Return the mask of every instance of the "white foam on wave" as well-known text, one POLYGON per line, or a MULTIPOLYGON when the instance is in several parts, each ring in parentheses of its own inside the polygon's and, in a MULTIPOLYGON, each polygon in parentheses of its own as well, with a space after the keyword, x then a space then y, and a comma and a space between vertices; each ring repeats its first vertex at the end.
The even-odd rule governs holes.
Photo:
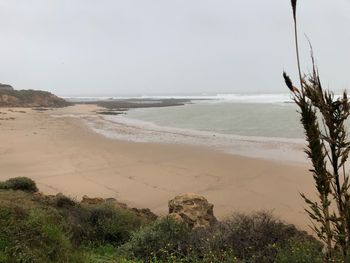
MULTIPOLYGON (((232 154, 250 157, 276 160, 280 161, 305 162, 306 160, 302 150, 304 142, 303 139, 269 138, 263 137, 254 137, 220 134, 220 133, 160 126, 150 122, 141 121, 122 115, 112 116, 90 115, 75 115, 74 117, 79 117, 95 132, 109 138, 134 142, 151 143, 185 144, 208 147, 212 149, 232 154)), ((62 115, 59 117, 73 117, 62 115)))
POLYGON ((292 102, 290 94, 284 94, 227 94, 205 95, 157 95, 149 96, 151 95, 133 96, 114 96, 106 97, 108 96, 97 97, 99 96, 93 97, 94 96, 88 97, 64 97, 65 99, 73 101, 83 101, 106 100, 133 99, 153 99, 157 100, 166 99, 175 99, 198 100, 203 100, 220 101, 240 103, 279 103, 292 102))
POLYGON ((218 94, 216 97, 221 100, 237 102, 244 103, 279 103, 292 102, 292 100, 290 94, 256 94, 252 95, 252 94, 247 95, 241 94, 218 94))

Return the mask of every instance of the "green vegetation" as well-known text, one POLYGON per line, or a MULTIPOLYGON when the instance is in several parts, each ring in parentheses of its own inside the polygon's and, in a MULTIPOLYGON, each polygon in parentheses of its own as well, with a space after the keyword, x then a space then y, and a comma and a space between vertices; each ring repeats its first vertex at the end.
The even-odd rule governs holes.
POLYGON ((320 244, 305 233, 297 230, 294 226, 284 224, 278 220, 274 219, 269 213, 261 212, 250 215, 237 214, 227 220, 218 223, 215 227, 207 229, 189 230, 183 225, 178 223, 171 218, 164 218, 147 227, 135 232, 130 241, 119 248, 130 257, 134 257, 145 262, 153 262, 152 260, 156 259, 161 262, 179 262, 255 262, 259 263, 268 262, 273 262, 278 252, 278 247, 283 247, 292 237, 301 242, 308 240, 320 248, 320 244))
MULTIPOLYGON (((0 191, 0 262, 46 262, 87 262, 87 258, 95 258, 92 248, 105 246, 113 247, 115 252, 118 244, 122 244, 128 240, 132 232, 138 230, 142 224, 147 224, 147 221, 124 209, 120 209, 107 204, 95 205, 86 205, 78 203, 62 195, 51 197, 23 191, 16 191, 8 188, 0 191)), ((96 260, 90 262, 109 262, 96 260)), ((97 257, 100 250, 96 250, 97 257)))
POLYGON ((35 182, 31 179, 26 177, 15 177, 17 178, 12 178, 4 182, 0 182, 0 189, 5 189, 20 190, 28 192, 36 192, 39 190, 38 189, 35 182))
POLYGON ((71 244, 69 230, 63 218, 59 215, 58 211, 50 207, 38 205, 31 201, 31 194, 20 191, 5 190, 0 190, 0 249, 0 262, 22 262, 26 263, 33 262, 83 262, 79 254, 71 244))
POLYGON ((278 263, 323 263, 323 256, 320 252, 323 248, 318 244, 314 243, 316 242, 304 241, 300 242, 300 240, 290 239, 285 247, 278 248, 275 262, 278 263))
POLYGON ((172 259, 184 257, 187 253, 188 242, 190 239, 190 231, 182 224, 177 223, 173 218, 165 217, 164 219, 158 220, 153 224, 138 231, 133 234, 130 241, 120 248, 124 252, 129 256, 147 261, 151 261, 154 259, 168 261, 172 259))
POLYGON ((46 196, 33 191, 36 187, 34 182, 27 178, 17 178, 1 183, 4 185, 16 185, 16 187, 3 187, 0 191, 0 263, 35 263, 63 262, 114 263, 151 262, 155 263, 168 262, 218 262, 256 263, 273 262, 305 262, 303 261, 286 261, 290 259, 309 258, 315 260, 307 262, 318 262, 314 251, 321 251, 321 244, 313 238, 301 231, 274 218, 268 213, 262 212, 249 215, 237 214, 226 220, 218 223, 212 228, 192 230, 170 217, 166 217, 152 221, 137 214, 128 209, 115 207, 112 202, 104 202, 100 204, 88 204, 80 203, 61 194, 54 196, 46 196), (30 187, 22 182, 30 182, 30 187))
POLYGON ((63 99, 56 96, 47 91, 33 90, 8 90, 0 89, 0 106, 7 107, 64 107, 72 104, 63 99))

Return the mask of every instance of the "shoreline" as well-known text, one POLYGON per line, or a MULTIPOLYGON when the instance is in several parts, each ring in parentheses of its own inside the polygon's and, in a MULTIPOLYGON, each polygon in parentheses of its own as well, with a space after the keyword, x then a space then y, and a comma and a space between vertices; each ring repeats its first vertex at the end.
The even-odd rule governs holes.
POLYGON ((36 181, 41 191, 47 194, 54 194, 61 192, 72 197, 79 199, 84 195, 107 198, 112 197, 131 206, 142 208, 150 208, 154 213, 165 214, 167 209, 167 202, 177 194, 192 192, 205 196, 214 206, 214 212, 220 219, 229 216, 233 211, 250 212, 260 210, 269 210, 286 222, 294 224, 307 231, 307 215, 303 210, 304 204, 298 193, 303 192, 308 195, 313 193, 313 182, 307 164, 247 157, 215 151, 207 147, 181 144, 172 144, 148 142, 131 142, 107 138, 91 131, 83 122, 72 118, 55 118, 50 115, 81 114, 91 114, 97 107, 85 104, 71 107, 40 112, 24 108, 25 113, 9 112, 5 109, 0 109, 1 112, 7 112, 4 116, 16 119, 0 121, 0 128, 4 142, 0 147, 0 165, 3 170, 0 181, 17 176, 28 176, 36 181))
POLYGON ((62 118, 69 117, 83 120, 92 131, 111 139, 134 142, 176 144, 180 144, 206 147, 216 151, 247 157, 253 158, 300 163, 307 163, 307 159, 304 153, 303 148, 306 143, 304 139, 294 138, 295 139, 272 137, 244 136, 239 135, 227 134, 210 131, 205 131, 165 126, 160 126, 154 123, 135 119, 124 114, 120 115, 81 114, 53 114, 52 117, 62 118))

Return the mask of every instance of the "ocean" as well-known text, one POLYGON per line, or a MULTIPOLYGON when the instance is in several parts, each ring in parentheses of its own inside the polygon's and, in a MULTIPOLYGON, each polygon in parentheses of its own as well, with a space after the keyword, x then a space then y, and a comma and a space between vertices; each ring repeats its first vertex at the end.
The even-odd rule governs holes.
MULTIPOLYGON (((118 99, 123 98, 134 99, 167 99, 171 98, 180 99, 186 99, 192 102, 183 106, 156 108, 129 109, 124 116, 109 117, 109 121, 127 121, 126 118, 135 125, 153 125, 153 128, 178 128, 196 131, 202 131, 243 136, 283 138, 303 138, 303 134, 299 120, 297 109, 289 94, 219 94, 210 96, 203 95, 199 96, 149 96, 127 97, 112 97, 118 99)), ((79 99, 87 100, 106 99, 111 97, 84 97, 79 99)))
POLYGON ((296 106, 288 101, 284 100, 285 96, 265 96, 260 97, 254 96, 245 96, 245 99, 238 97, 240 99, 230 99, 194 100, 193 103, 182 106, 159 108, 154 108, 132 109, 126 113, 126 117, 131 119, 151 123, 163 127, 169 127, 211 132, 244 136, 286 138, 303 138, 303 134, 299 120, 296 106))
MULTIPOLYGON (((208 147, 230 153, 253 157, 293 161, 306 161, 302 150, 305 142, 296 107, 288 94, 262 94, 256 95, 222 94, 213 96, 150 96, 135 97, 139 99, 165 99, 170 98, 187 99, 192 102, 182 106, 131 109, 120 115, 98 115, 80 116, 92 130, 107 137, 115 139, 146 143, 189 144, 208 147)), ((96 100, 96 98, 85 98, 84 100, 96 100)))

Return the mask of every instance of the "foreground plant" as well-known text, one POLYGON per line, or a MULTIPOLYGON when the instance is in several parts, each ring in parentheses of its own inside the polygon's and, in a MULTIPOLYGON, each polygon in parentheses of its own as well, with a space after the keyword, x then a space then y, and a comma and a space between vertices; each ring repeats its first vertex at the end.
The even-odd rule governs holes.
POLYGON ((350 144, 347 137, 347 132, 345 123, 350 113, 349 99, 345 91, 340 97, 335 97, 333 92, 323 89, 321 83, 318 70, 315 64, 313 54, 311 54, 313 68, 311 74, 303 76, 301 73, 298 46, 297 21, 296 12, 297 0, 292 0, 296 51, 300 85, 299 89, 294 86, 289 76, 284 71, 283 75, 285 82, 291 93, 294 101, 298 107, 307 142, 307 148, 305 152, 312 163, 312 172, 318 195, 318 201, 313 201, 303 194, 302 195, 309 208, 305 209, 312 220, 312 228, 318 236, 326 245, 326 260, 330 261, 340 250, 344 261, 347 256, 350 245, 350 240, 349 175, 346 171, 346 164, 350 149, 350 144))

